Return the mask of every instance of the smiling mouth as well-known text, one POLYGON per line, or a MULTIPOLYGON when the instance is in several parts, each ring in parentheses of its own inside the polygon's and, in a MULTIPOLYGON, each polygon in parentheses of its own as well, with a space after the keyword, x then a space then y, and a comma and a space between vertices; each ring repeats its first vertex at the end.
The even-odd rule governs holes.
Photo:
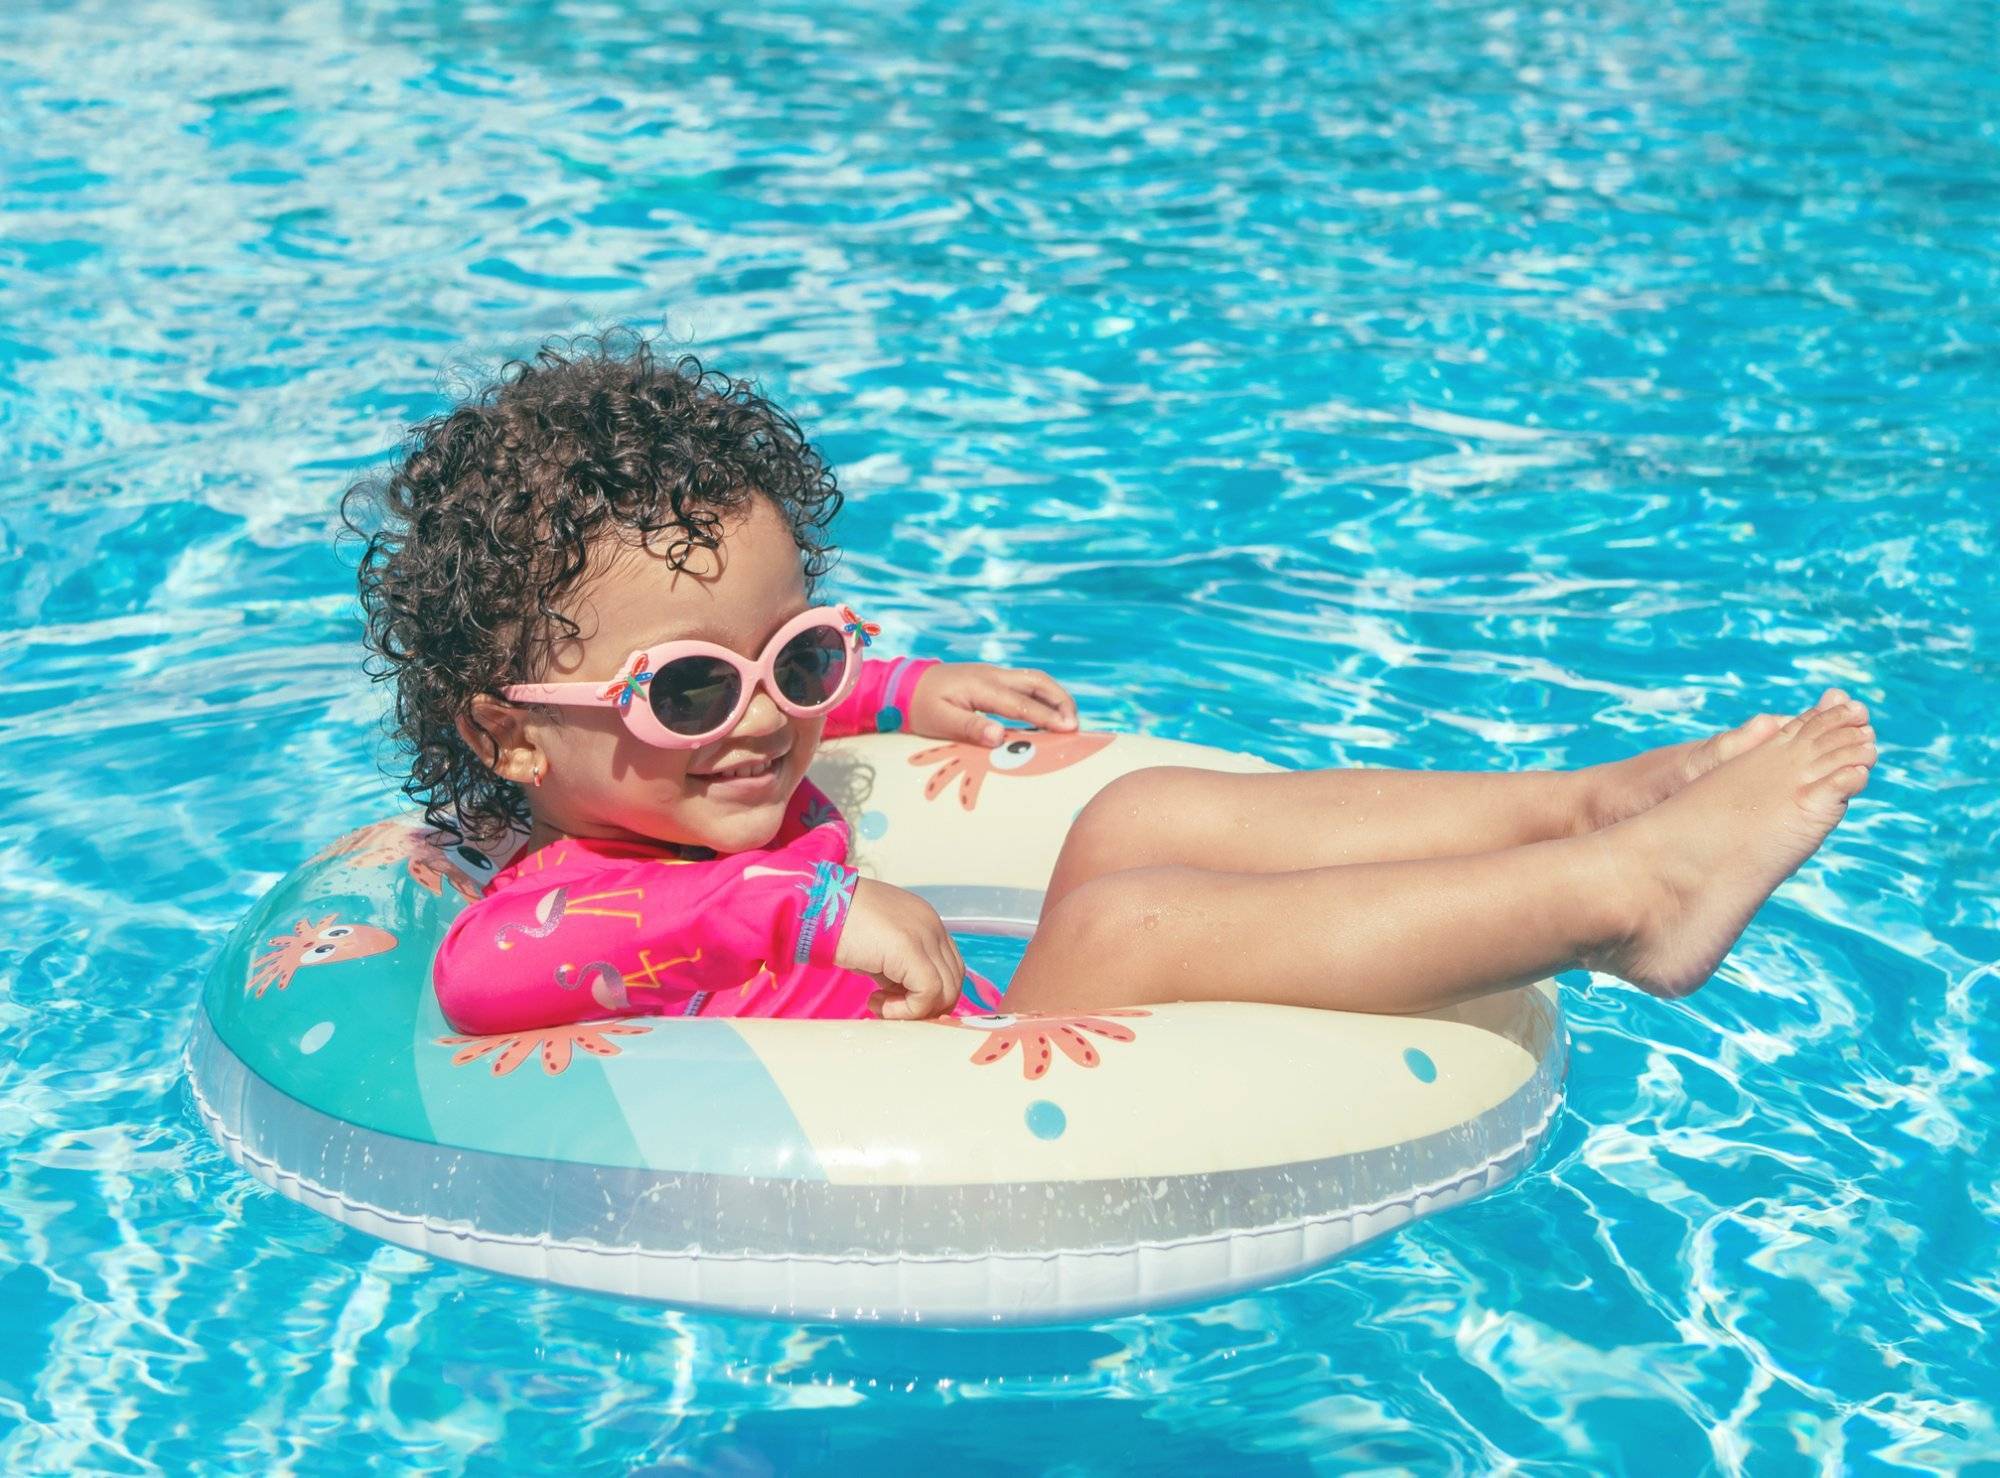
POLYGON ((760 778, 776 770, 781 764, 785 756, 781 754, 756 760, 746 761, 704 772, 697 772, 697 778, 716 780, 751 779, 760 778))

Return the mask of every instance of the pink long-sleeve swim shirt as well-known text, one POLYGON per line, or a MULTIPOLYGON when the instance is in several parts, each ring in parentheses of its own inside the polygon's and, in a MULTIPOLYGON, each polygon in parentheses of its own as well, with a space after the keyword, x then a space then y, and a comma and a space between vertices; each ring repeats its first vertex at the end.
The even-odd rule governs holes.
MULTIPOLYGON (((817 786, 804 780, 791 797, 780 829, 766 846, 726 855, 671 844, 585 838, 563 838, 512 862, 452 922, 434 960, 433 983, 445 1018, 459 1032, 482 1036, 633 1014, 861 1018, 875 979, 834 963, 859 873, 846 864, 851 838, 847 824, 817 786)), ((826 738, 902 728, 916 684, 934 660, 864 661, 855 689, 826 719, 826 738)))

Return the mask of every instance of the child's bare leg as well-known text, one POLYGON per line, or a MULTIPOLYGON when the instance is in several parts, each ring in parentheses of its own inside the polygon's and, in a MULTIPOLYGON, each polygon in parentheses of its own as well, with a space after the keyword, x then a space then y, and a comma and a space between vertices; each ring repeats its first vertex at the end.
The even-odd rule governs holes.
POLYGON ((1090 878, 1135 867, 1189 865, 1227 872, 1261 873, 1384 861, 1471 855, 1581 834, 1643 809, 1700 773, 1775 732, 1780 721, 1763 716, 1708 741, 1651 752, 1632 761, 1577 771, 1463 773, 1361 769, 1245 775, 1166 766, 1134 772, 1109 784, 1074 821, 1046 891, 1045 908, 1090 878))
MULTIPOLYGON (((1072 888, 1095 877, 1136 867, 1186 865, 1228 872, 1262 873, 1355 863, 1471 855, 1598 830, 1639 813, 1779 731, 1782 720, 1762 713, 1734 730, 1583 770, 1475 773, 1340 769, 1254 776, 1160 766, 1119 778, 1093 799, 1073 824, 1045 892, 1045 912, 1072 888)), ((1841 690, 1829 689, 1817 707, 1849 701, 1841 690)))
POLYGON ((1794 719, 1779 735, 1724 764, 1653 809, 1603 831, 1473 856, 1353 864, 1282 872, 1214 872, 1179 865, 1108 873, 1077 886, 1048 911, 1007 993, 1011 1008, 1047 1011, 1191 999, 1234 999, 1368 1011, 1420 1011, 1536 979, 1579 964, 1614 973, 1660 995, 1684 995, 1705 981, 1764 899, 1817 848, 1866 779, 1876 752, 1861 705, 1842 702, 1794 719))

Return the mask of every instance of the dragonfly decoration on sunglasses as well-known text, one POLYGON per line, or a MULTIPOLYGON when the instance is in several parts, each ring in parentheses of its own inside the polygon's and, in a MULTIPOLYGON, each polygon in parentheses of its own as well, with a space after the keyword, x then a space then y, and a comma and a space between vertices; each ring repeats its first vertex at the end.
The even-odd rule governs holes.
POLYGON ((880 635, 881 629, 879 624, 862 620, 851 607, 844 604, 838 608, 843 622, 842 630, 847 635, 858 636, 860 643, 864 648, 872 644, 874 637, 880 635))
POLYGON ((622 711, 628 708, 635 696, 643 696, 643 690, 655 674, 649 670, 649 659, 645 653, 635 653, 619 676, 601 690, 599 696, 605 699, 615 699, 617 708, 622 711))

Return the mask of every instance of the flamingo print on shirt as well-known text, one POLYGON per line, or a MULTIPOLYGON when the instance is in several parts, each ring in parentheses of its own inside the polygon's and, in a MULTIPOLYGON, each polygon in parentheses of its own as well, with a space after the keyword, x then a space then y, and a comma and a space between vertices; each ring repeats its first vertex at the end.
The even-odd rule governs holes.
POLYGON ((516 936, 542 940, 554 932, 569 915, 613 918, 628 921, 635 929, 643 924, 642 915, 630 908, 589 907, 616 899, 642 900, 644 892, 637 888, 616 889, 578 895, 572 902, 568 886, 558 886, 538 899, 535 908, 537 923, 530 925, 517 921, 501 925, 494 934, 495 947, 502 950, 511 949, 516 936))

